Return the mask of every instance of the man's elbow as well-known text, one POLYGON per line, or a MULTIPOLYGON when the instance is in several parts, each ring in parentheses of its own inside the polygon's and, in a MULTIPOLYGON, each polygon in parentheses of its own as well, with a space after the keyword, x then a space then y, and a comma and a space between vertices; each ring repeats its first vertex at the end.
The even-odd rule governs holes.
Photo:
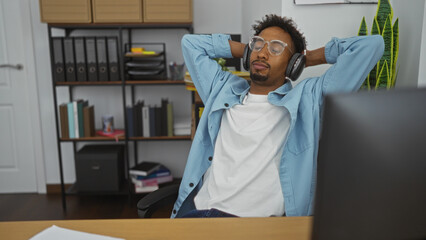
POLYGON ((190 34, 186 34, 182 37, 181 41, 181 45, 182 49, 184 49, 188 48, 188 46, 192 45, 191 43, 191 39, 192 35, 190 34))

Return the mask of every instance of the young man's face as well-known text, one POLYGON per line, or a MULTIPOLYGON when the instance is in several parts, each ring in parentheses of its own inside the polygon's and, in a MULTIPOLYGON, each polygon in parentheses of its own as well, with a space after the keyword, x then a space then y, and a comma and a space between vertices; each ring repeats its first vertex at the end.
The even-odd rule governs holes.
POLYGON ((281 54, 276 56, 270 53, 268 49, 268 43, 266 43, 262 49, 258 52, 252 51, 250 58, 250 71, 252 82, 253 84, 262 86, 269 87, 273 90, 283 85, 285 81, 285 74, 286 68, 290 59, 292 55, 293 44, 290 35, 283 30, 282 28, 278 27, 270 27, 263 30, 259 35, 262 38, 266 41, 279 40, 287 44, 287 46, 281 54))

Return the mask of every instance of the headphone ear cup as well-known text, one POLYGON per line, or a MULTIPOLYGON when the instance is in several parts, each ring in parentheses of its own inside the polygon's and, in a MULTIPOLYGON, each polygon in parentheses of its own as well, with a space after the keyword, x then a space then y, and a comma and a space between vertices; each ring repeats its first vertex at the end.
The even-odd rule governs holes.
POLYGON ((251 70, 250 69, 250 59, 251 51, 248 45, 249 44, 247 44, 244 49, 243 58, 243 68, 247 71, 251 70))
POLYGON ((286 77, 290 78, 292 81, 296 81, 302 73, 305 66, 306 58, 306 56, 300 53, 295 53, 291 58, 287 66, 286 71, 286 77))

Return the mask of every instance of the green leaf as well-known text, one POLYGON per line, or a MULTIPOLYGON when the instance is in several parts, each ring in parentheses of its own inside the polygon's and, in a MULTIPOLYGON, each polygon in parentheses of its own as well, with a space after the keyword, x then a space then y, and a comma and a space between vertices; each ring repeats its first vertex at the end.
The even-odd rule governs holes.
POLYGON ((372 27, 371 35, 381 35, 381 33, 377 19, 377 17, 374 17, 372 27))
MULTIPOLYGON (((379 68, 385 61, 387 62, 389 67, 392 67, 393 65, 393 31, 391 23, 391 16, 389 15, 384 26, 384 28, 382 34, 383 40, 384 38, 385 47, 383 55, 379 63, 379 68)), ((392 72, 388 72, 389 76, 392 80, 392 72)))
POLYGON ((358 33, 358 36, 363 36, 368 35, 367 25, 365 19, 365 17, 363 17, 358 33))
POLYGON ((390 20, 394 19, 393 18, 393 10, 389 1, 390 0, 379 0, 376 15, 379 26, 380 32, 383 32, 383 29, 385 25, 387 19, 390 14, 390 20))
POLYGON ((391 86, 394 87, 395 87, 396 82, 399 71, 400 66, 398 66, 398 67, 395 74, 394 73, 393 78, 391 82, 391 86))
MULTIPOLYGON (((380 69, 379 66, 379 65, 380 60, 374 67, 371 71, 370 74, 370 82, 371 86, 375 86, 376 85, 376 81, 377 77, 379 71, 376 69, 380 69)), ((374 17, 372 26, 371 35, 381 35, 378 23, 376 17, 374 17)))
POLYGON ((390 88, 391 81, 389 75, 389 70, 387 61, 385 60, 383 65, 382 66, 376 82, 375 89, 375 90, 383 88, 390 88))
POLYGON ((399 19, 397 18, 393 26, 393 55, 391 72, 392 80, 392 88, 395 84, 396 78, 396 68, 399 52, 399 19))

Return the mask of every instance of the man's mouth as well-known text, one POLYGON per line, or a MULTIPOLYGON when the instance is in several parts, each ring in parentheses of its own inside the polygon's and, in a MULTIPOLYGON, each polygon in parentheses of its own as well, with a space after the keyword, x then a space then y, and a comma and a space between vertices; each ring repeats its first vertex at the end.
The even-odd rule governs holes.
POLYGON ((269 64, 258 61, 253 61, 255 62, 252 62, 253 69, 254 69, 258 71, 264 70, 268 68, 269 68, 269 64))

